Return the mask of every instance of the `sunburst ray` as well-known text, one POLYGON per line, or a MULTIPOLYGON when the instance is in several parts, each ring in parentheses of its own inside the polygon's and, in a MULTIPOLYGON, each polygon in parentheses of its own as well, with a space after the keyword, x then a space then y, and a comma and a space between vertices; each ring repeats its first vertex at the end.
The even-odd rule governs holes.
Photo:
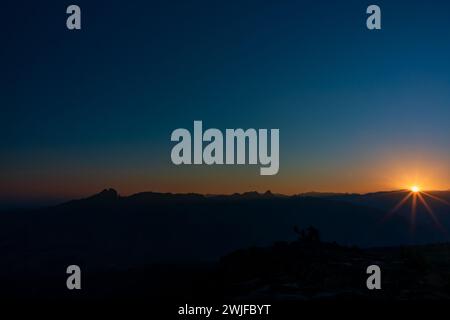
POLYGON ((450 206, 450 202, 446 201, 446 200, 431 194, 426 192, 421 192, 425 195, 431 198, 447 205, 450 206))
POLYGON ((415 230, 415 226, 417 210, 417 192, 414 192, 413 195, 411 210, 411 232, 414 232, 415 230))
POLYGON ((446 231, 445 230, 442 225, 439 221, 434 212, 427 202, 426 201, 426 200, 420 192, 418 195, 419 200, 425 208, 433 220, 433 221, 438 229, 442 231, 446 231))
POLYGON ((403 198, 397 203, 395 207, 391 210, 383 217, 382 222, 386 221, 389 218, 404 205, 409 198, 410 198, 413 193, 411 192, 410 192, 403 198))

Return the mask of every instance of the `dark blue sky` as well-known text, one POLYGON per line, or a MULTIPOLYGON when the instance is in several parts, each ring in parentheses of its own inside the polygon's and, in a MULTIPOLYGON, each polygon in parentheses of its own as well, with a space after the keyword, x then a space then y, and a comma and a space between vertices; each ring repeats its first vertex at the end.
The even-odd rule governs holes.
POLYGON ((289 193, 313 190, 355 191, 360 192, 401 187, 416 182, 430 188, 449 188, 450 89, 450 5, 440 1, 185 1, 75 1, 82 8, 82 31, 68 31, 65 26, 65 8, 73 2, 55 1, 23 2, 15 1, 2 7, 1 94, 1 167, 0 200, 81 196, 111 185, 124 194, 145 190, 168 191, 225 192, 268 189, 289 193), (280 174, 272 177, 260 177, 256 167, 174 167, 170 161, 170 133, 179 126, 191 129, 194 120, 203 120, 204 127, 229 128, 280 128, 280 174), (366 7, 376 3, 382 8, 382 31, 366 30, 366 7))

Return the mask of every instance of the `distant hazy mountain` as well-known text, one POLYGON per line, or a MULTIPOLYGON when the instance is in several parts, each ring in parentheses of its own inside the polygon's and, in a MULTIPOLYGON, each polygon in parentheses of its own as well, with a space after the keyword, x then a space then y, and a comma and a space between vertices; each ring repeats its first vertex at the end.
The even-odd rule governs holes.
MULTIPOLYGON (((415 218, 416 226, 420 228, 416 233, 416 238, 428 241, 438 241, 443 236, 447 240, 446 229, 450 230, 450 191, 426 191, 420 193, 420 197, 417 197, 417 201, 415 218), (442 224, 442 228, 441 232, 431 227, 436 225, 429 210, 431 210, 437 221, 442 224), (423 204, 420 198, 424 200, 429 209, 423 204), (422 235, 420 231, 427 233, 422 235)), ((396 206, 406 197, 411 194, 409 190, 400 190, 400 191, 382 192, 370 193, 361 195, 359 194, 340 194, 323 196, 323 198, 331 200, 348 202, 354 204, 367 206, 379 209, 386 212, 391 211, 396 208, 392 215, 399 215, 405 217, 411 224, 413 197, 411 196, 399 207, 396 206)))

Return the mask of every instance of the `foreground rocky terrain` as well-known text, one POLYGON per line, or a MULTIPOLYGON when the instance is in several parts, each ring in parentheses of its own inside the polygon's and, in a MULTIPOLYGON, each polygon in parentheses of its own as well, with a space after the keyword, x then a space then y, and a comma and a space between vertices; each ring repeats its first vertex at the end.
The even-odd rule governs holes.
POLYGON ((262 300, 310 300, 350 298, 373 299, 398 299, 402 300, 419 299, 450 299, 450 244, 364 249, 340 246, 334 243, 308 242, 296 241, 291 243, 283 242, 264 248, 253 248, 237 251, 221 259, 220 276, 223 280, 226 295, 237 299, 262 300), (380 266, 382 274, 381 280, 382 290, 367 290, 366 281, 369 276, 366 272, 367 267, 374 264, 380 266))

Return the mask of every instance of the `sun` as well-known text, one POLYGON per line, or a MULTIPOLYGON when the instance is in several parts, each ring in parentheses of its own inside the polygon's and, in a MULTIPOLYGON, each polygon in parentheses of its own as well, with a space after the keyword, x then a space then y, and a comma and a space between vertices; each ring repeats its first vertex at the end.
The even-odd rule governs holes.
POLYGON ((401 208, 406 205, 409 199, 411 199, 411 231, 414 232, 418 206, 421 204, 433 221, 437 229, 443 232, 446 232, 445 228, 442 225, 438 219, 427 199, 435 200, 450 206, 450 202, 435 195, 431 192, 425 191, 419 185, 415 184, 410 186, 407 190, 403 189, 401 191, 405 194, 403 198, 396 204, 394 208, 387 212, 383 219, 383 221, 387 219, 401 208))

